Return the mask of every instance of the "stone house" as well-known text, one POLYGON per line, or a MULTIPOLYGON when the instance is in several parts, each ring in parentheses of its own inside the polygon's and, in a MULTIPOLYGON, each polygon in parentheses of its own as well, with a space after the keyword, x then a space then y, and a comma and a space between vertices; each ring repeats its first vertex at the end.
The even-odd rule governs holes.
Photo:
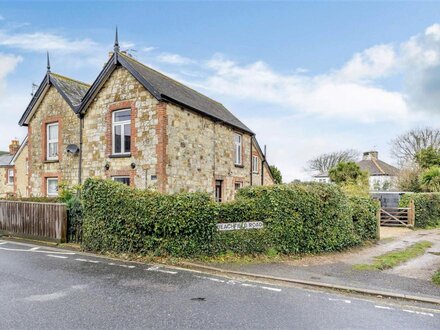
POLYGON ((166 193, 203 191, 210 193, 219 201, 231 200, 240 187, 252 185, 273 184, 273 179, 264 154, 259 146, 254 133, 221 104, 170 78, 146 66, 119 50, 118 42, 116 37, 114 51, 95 81, 91 86, 51 72, 49 63, 47 74, 21 119, 19 124, 28 127, 29 195, 55 196, 59 185, 62 181, 71 186, 89 177, 107 178, 127 184, 133 187, 154 189, 166 193))
POLYGON ((13 166, 14 170, 14 190, 13 192, 14 196, 23 197, 28 197, 28 183, 29 185, 28 176, 28 165, 29 167, 28 158, 28 151, 27 142, 28 138, 26 137, 20 146, 18 150, 14 155, 11 161, 11 165, 13 166))
POLYGON ((11 162, 14 156, 19 148, 19 140, 12 140, 9 146, 9 151, 5 153, 0 154, 0 198, 8 197, 14 195, 16 184, 16 172, 14 167, 11 162))

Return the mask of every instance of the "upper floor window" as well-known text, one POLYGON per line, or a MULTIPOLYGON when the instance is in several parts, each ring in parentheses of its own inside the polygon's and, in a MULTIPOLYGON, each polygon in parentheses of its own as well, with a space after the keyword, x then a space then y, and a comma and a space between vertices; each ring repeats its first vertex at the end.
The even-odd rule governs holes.
POLYGON ((14 182, 14 169, 8 169, 8 184, 13 184, 14 182))
POLYGON ((235 165, 242 165, 242 135, 237 133, 235 133, 234 138, 234 151, 235 165))
POLYGON ((258 156, 252 156, 252 172, 254 173, 258 173, 259 171, 259 161, 258 156))
POLYGON ((119 110, 113 112, 112 127, 112 150, 113 154, 130 154, 131 148, 131 110, 119 110))
POLYGON ((57 160, 58 158, 58 143, 59 143, 58 139, 59 133, 58 135, 59 125, 58 123, 50 123, 52 124, 47 124, 46 129, 46 138, 47 144, 46 148, 47 150, 47 154, 46 156, 47 160, 57 160))

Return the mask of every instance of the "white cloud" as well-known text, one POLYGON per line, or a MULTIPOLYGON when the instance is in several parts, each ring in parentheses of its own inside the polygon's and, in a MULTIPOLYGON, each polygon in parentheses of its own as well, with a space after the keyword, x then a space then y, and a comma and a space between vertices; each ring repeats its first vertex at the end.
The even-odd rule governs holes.
POLYGON ((148 53, 158 48, 151 46, 148 47, 145 47, 141 48, 142 53, 143 52, 148 53))
POLYGON ((161 54, 157 56, 157 58, 158 61, 164 63, 180 65, 189 64, 193 63, 194 62, 190 59, 186 57, 184 57, 178 54, 164 53, 161 54))
MULTIPOLYGON (((6 86, 6 77, 15 70, 16 66, 22 61, 22 57, 14 55, 0 53, 0 93, 2 92, 2 91, 6 86)), ((1 93, 0 97, 3 96, 1 93)))
POLYGON ((73 40, 56 34, 44 32, 22 33, 15 33, 8 31, 0 30, 0 45, 12 48, 28 51, 44 52, 47 51, 57 51, 65 53, 73 53, 89 51, 96 49, 98 45, 89 38, 73 40))

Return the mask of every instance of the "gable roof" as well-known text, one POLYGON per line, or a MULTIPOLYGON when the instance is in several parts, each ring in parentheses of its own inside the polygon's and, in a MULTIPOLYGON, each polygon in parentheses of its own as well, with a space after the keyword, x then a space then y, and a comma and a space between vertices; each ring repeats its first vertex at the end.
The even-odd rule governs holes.
POLYGON ((4 167, 12 165, 10 164, 13 157, 13 155, 9 154, 2 154, 4 155, 0 155, 0 167, 4 167))
POLYGON ((120 65, 129 71, 157 100, 161 100, 168 101, 187 108, 212 118, 216 121, 222 122, 245 132, 254 133, 228 110, 223 105, 161 73, 120 52, 114 52, 102 71, 85 96, 81 105, 78 109, 78 112, 85 113, 89 105, 105 82, 118 65, 120 65))
POLYGON ((368 171, 370 175, 380 175, 397 176, 399 172, 399 169, 378 159, 377 159, 371 158, 373 159, 365 159, 358 162, 357 163, 361 169, 361 170, 368 171))
POLYGON ((15 162, 18 157, 22 152, 24 148, 27 145, 28 137, 27 135, 24 140, 22 142, 18 150, 13 156, 13 157, 10 162, 12 166, 15 162))
POLYGON ((33 112, 37 107, 48 90, 50 86, 54 86, 75 113, 80 104, 83 97, 91 85, 48 71, 21 118, 19 122, 19 126, 27 126, 29 121, 32 116, 33 112))

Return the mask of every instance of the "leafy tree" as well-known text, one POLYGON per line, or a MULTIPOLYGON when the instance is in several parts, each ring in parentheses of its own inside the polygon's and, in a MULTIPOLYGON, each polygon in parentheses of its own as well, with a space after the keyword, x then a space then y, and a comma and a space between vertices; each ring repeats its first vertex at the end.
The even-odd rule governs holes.
POLYGON ((431 168, 427 169, 421 174, 420 181, 422 185, 422 186, 426 191, 433 192, 440 192, 440 166, 432 166, 431 168))
POLYGON ((440 129, 435 129, 427 127, 422 129, 413 129, 397 137, 391 142, 392 146, 391 153, 401 164, 410 163, 414 161, 417 153, 424 149, 431 147, 436 148, 440 148, 440 129))
POLYGON ((271 172, 273 177, 276 184, 281 184, 282 182, 282 175, 280 171, 276 166, 272 165, 270 166, 270 170, 271 172))
POLYGON ((397 186, 400 191, 413 192, 422 192, 422 189, 420 181, 420 169, 416 167, 408 167, 401 170, 400 169, 399 175, 397 181, 397 186))
POLYGON ((365 183, 365 181, 368 181, 368 172, 364 171, 360 169, 359 165, 354 162, 339 162, 335 168, 330 169, 329 174, 331 181, 337 184, 348 184, 365 183))
POLYGON ((433 166, 440 166, 440 149, 430 146, 430 147, 423 149, 418 152, 417 153, 415 157, 417 164, 423 169, 427 169, 433 166))
POLYGON ((321 154, 315 158, 308 161, 307 169, 311 171, 316 171, 322 173, 328 172, 331 168, 336 167, 338 163, 343 162, 353 162, 357 160, 359 156, 359 151, 351 149, 346 150, 338 151, 329 153, 321 154))

